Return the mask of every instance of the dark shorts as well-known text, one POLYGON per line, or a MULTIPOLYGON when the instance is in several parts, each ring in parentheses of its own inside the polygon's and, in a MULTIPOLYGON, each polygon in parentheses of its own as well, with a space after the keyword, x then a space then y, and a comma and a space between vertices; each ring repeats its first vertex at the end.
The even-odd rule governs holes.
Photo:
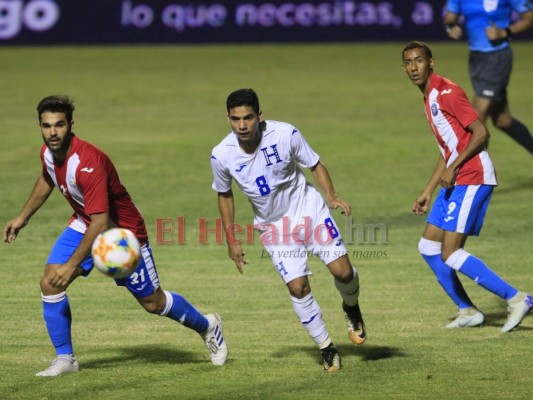
POLYGON ((476 96, 502 102, 507 99, 507 88, 510 78, 512 67, 513 56, 511 47, 508 47, 501 50, 493 52, 470 52, 469 61, 469 71, 471 80, 476 96))

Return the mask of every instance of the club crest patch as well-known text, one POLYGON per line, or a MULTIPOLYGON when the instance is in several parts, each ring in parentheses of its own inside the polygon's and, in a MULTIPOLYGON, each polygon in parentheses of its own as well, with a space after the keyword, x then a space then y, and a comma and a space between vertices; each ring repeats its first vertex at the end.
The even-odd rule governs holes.
POLYGON ((431 104, 431 111, 433 116, 436 116, 438 113, 438 107, 436 103, 432 103, 434 104, 431 104))
POLYGON ((483 7, 486 12, 492 12, 496 10, 498 6, 498 0, 483 0, 483 7))

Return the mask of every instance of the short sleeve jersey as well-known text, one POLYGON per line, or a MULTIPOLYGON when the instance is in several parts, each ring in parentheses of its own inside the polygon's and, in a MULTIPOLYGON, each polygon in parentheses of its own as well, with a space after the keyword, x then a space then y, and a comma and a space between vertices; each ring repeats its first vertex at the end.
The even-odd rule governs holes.
POLYGON ((110 158, 102 151, 95 146, 78 138, 77 136, 73 136, 69 153, 63 163, 55 160, 51 151, 44 144, 41 150, 40 155, 43 167, 42 176, 50 178, 74 210, 69 226, 83 234, 91 221, 90 215, 109 211, 111 221, 117 226, 130 229, 142 244, 148 240, 144 220, 140 212, 135 205, 126 189, 121 183, 117 172, 110 158))
POLYGON ((212 151, 211 164, 214 177, 212 187, 216 192, 224 193, 230 191, 233 179, 251 203, 257 223, 262 224, 273 222, 285 215, 293 205, 302 199, 308 184, 301 168, 311 168, 318 163, 319 157, 305 140, 299 130, 290 124, 282 122, 266 120, 261 141, 254 154, 247 154, 240 148, 237 136, 232 132, 225 137, 212 151))
MULTIPOLYGON (((465 93, 459 86, 445 78, 433 73, 430 78, 429 95, 424 98, 425 110, 427 118, 442 155, 449 166, 465 148, 471 139, 471 133, 466 127, 480 117, 470 103, 465 93)), ((487 151, 483 150, 470 159, 459 169, 455 185, 475 185, 479 184, 492 185, 498 185, 493 164, 487 151)))
POLYGON ((446 7, 449 12, 459 15, 463 15, 466 32, 470 50, 482 52, 490 52, 499 50, 509 46, 509 41, 504 41, 495 45, 491 44, 485 33, 485 29, 490 26, 490 21, 501 29, 508 27, 511 23, 511 16, 513 11, 519 14, 524 13, 533 9, 530 0, 448 0, 446 7))

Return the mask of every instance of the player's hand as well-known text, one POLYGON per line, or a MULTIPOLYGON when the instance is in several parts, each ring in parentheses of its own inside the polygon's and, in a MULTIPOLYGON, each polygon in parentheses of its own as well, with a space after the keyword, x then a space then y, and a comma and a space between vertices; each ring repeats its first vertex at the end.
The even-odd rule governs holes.
POLYGON ((456 24, 449 29, 447 30, 447 34, 451 39, 458 40, 463 37, 463 30, 460 26, 456 24))
POLYGON ((495 22, 490 21, 490 26, 486 28, 485 29, 485 33, 489 41, 494 42, 498 42, 504 40, 502 39, 507 39, 507 33, 505 29, 502 29, 498 27, 493 23, 495 22))
POLYGON ((328 208, 332 209, 336 209, 339 208, 341 209, 341 213, 347 216, 351 215, 351 206, 344 200, 340 198, 336 197, 334 197, 327 199, 328 208))
POLYGON ((234 261, 237 268, 242 275, 243 271, 242 267, 243 268, 245 264, 249 263, 244 259, 245 253, 242 249, 241 245, 239 244, 228 244, 228 250, 230 258, 234 261))
POLYGON ((27 225, 27 220, 23 220, 18 218, 16 218, 6 223, 3 233, 3 238, 4 242, 9 243, 13 242, 17 236, 19 231, 27 225))
POLYGON ((427 212, 431 200, 430 196, 424 195, 420 195, 415 201, 412 206, 412 211, 417 215, 423 215, 427 212))
POLYGON ((50 286, 54 288, 66 288, 73 277, 73 276, 77 268, 72 268, 67 264, 62 264, 56 268, 54 272, 50 275, 49 282, 50 286))
POLYGON ((440 185, 444 188, 450 188, 454 185, 456 177, 456 173, 455 169, 447 168, 442 175, 440 179, 440 185))

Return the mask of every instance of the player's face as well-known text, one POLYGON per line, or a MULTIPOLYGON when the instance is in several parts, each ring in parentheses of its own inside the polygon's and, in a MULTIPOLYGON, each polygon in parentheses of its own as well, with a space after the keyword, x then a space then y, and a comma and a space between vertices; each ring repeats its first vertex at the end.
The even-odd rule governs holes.
POLYGON ((237 135, 239 142, 246 143, 253 142, 258 132, 258 128, 261 118, 261 111, 258 115, 250 106, 239 106, 229 110, 228 116, 232 130, 237 135))
POLYGON ((44 142, 53 153, 58 153, 65 152, 68 148, 70 144, 71 132, 73 121, 67 121, 66 114, 64 113, 42 112, 40 119, 40 128, 44 142))
POLYGON ((413 48, 404 52, 403 57, 403 68, 412 83, 423 89, 426 85, 429 79, 429 77, 433 69, 433 59, 428 57, 423 48, 413 48))

